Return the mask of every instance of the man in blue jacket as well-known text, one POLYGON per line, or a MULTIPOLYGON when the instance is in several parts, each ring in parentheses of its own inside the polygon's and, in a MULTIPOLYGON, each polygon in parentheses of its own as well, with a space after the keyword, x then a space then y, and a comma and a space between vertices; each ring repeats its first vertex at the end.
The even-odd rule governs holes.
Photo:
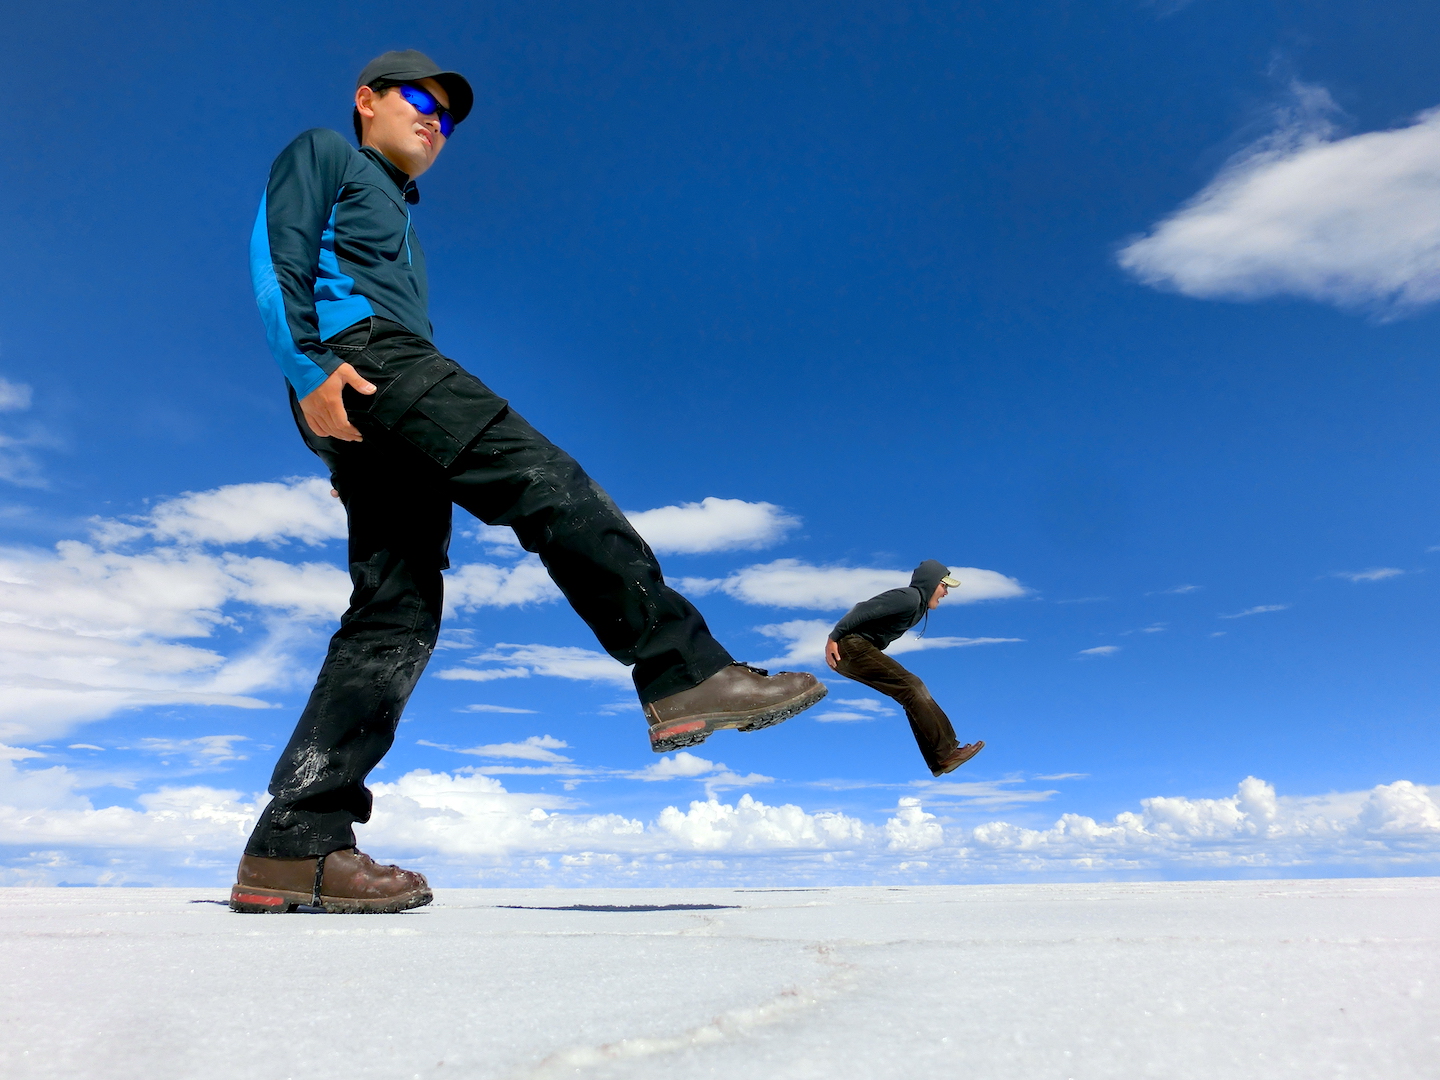
POLYGON ((768 673, 734 662, 691 603, 667 586, 652 552, 601 488, 480 380, 436 350, 431 341, 424 253, 412 224, 417 178, 431 167, 474 101, 468 81, 412 50, 385 53, 365 67, 357 81, 353 118, 359 150, 334 131, 311 129, 289 144, 273 165, 251 241, 251 275, 272 352, 289 382, 292 410, 304 441, 324 461, 348 514, 352 596, 298 724, 273 773, 268 803, 245 849, 230 905, 240 911, 395 911, 428 903, 432 896, 423 875, 375 863, 356 849, 353 824, 369 820, 372 800, 364 779, 389 749, 406 702, 436 646, 453 504, 492 525, 510 525, 526 550, 537 553, 556 584, 611 656, 630 666, 657 753, 697 744, 717 729, 756 730, 779 722, 819 701, 826 689, 808 673, 768 673))
POLYGON ((928 559, 915 569, 909 587, 889 590, 856 605, 833 627, 826 644, 826 660, 831 668, 892 698, 902 706, 927 766, 937 778, 956 769, 984 748, 983 740, 960 746, 950 722, 921 679, 883 652, 887 647, 935 609, 950 589, 959 585, 944 563, 928 559))

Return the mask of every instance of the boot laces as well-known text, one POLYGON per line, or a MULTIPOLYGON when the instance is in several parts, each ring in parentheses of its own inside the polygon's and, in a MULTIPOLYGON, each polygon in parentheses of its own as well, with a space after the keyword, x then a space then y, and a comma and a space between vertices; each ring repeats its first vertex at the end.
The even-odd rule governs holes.
POLYGON ((769 673, 767 669, 763 669, 747 663, 739 661, 735 661, 735 666, 739 666, 745 669, 755 673, 763 677, 769 677, 769 673))

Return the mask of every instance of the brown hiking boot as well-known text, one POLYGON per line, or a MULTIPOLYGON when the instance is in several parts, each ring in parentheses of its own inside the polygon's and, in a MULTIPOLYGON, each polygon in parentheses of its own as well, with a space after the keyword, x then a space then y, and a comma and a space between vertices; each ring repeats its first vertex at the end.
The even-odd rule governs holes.
POLYGON ((652 751, 663 753, 699 744, 715 731, 724 728, 752 731, 777 724, 813 705, 826 695, 827 688, 809 673, 779 672, 772 676, 764 670, 733 662, 697 686, 646 705, 644 710, 649 722, 652 751))
POLYGON ((958 747, 943 759, 939 764, 938 768, 932 770, 932 774, 937 777, 950 773, 979 753, 986 746, 982 740, 977 742, 958 747))
POLYGON ((229 904, 233 911, 253 913, 281 913, 299 910, 333 913, 393 913, 429 904, 434 897, 423 875, 391 865, 381 866, 355 848, 336 851, 322 858, 310 857, 297 859, 242 856, 229 904))

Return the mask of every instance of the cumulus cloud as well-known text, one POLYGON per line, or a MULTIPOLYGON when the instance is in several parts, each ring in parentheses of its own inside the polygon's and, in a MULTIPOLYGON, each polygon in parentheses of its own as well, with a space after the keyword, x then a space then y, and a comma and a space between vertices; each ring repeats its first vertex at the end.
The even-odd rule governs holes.
MULTIPOLYGON (((817 610, 842 610, 881 592, 909 585, 911 571, 809 565, 792 558, 741 569, 722 579, 684 578, 679 582, 682 591, 698 595, 719 592, 749 605, 802 608, 817 610)), ((1023 596, 1028 592, 1018 581, 994 571, 968 567, 951 567, 951 574, 962 582, 959 587, 951 590, 943 603, 966 603, 1023 596)))
POLYGON ((1278 111, 1276 130, 1235 157, 1200 194, 1119 252, 1119 264, 1145 283, 1194 297, 1245 300, 1288 294, 1338 305, 1401 312, 1440 298, 1440 109, 1428 110, 1404 127, 1339 138, 1333 120, 1338 111, 1326 90, 1296 83, 1291 106, 1278 111))
POLYGON ((273 545, 295 540, 311 546, 346 537, 346 517, 339 500, 330 495, 330 481, 319 477, 293 477, 282 481, 234 484, 202 492, 190 492, 159 502, 150 513, 122 519, 94 519, 93 532, 98 543, 114 544, 148 536, 163 542, 185 545, 227 545, 261 542, 273 545))
POLYGON ((626 511, 628 520, 655 551, 661 553, 701 553, 731 550, 764 548, 776 543, 801 522, 772 503, 708 497, 697 503, 686 503, 637 512, 626 511))
MULTIPOLYGON (((828 866, 841 882, 901 868, 896 860, 921 851, 940 881, 961 873, 1019 879, 1089 872, 1218 873, 1227 869, 1308 875, 1339 869, 1410 871, 1440 867, 1440 789, 1402 780, 1363 791, 1316 796, 1279 796, 1269 783, 1249 776, 1226 798, 1154 797, 1106 822, 1067 812, 1046 829, 996 819, 969 827, 932 811, 957 802, 973 806, 1027 794, 997 782, 927 784, 921 795, 902 798, 891 814, 874 823, 839 811, 762 803, 748 793, 729 803, 712 794, 683 808, 668 804, 650 818, 591 812, 564 794, 510 792, 499 779, 471 768, 437 773, 422 769, 374 786, 376 808, 363 840, 371 850, 472 881, 476 872, 526 875, 528 881, 687 881, 718 871, 733 873, 737 859, 767 859, 766 879, 781 881, 828 866), (566 875, 565 867, 613 868, 600 877, 566 875), (560 856, 560 870, 549 869, 549 856, 560 856), (819 862, 794 862, 807 854, 821 857, 819 862), (672 876, 680 865, 690 877, 672 876)), ((140 796, 137 808, 93 806, 75 773, 0 756, 0 834, 20 865, 36 865, 40 855, 98 868, 133 865, 152 877, 180 874, 185 866, 209 867, 210 879, 223 884, 265 798, 207 787, 170 787, 140 796)), ((658 779, 704 781, 723 765, 679 753, 654 768, 658 779)), ((1054 795, 1037 791, 1030 802, 1054 795)))
POLYGON ((455 612, 472 611, 481 607, 507 607, 558 600, 561 595, 537 557, 529 556, 510 568, 481 563, 463 565, 446 576, 445 595, 447 608, 455 612))
POLYGON ((1359 571, 1337 571, 1332 576, 1356 583, 1367 582, 1375 582, 1403 575, 1405 571, 1398 568, 1382 567, 1359 571))
POLYGON ((503 678, 523 678, 532 676, 555 677, 570 680, 632 685, 629 669, 604 653, 577 647, 536 644, 519 644, 497 643, 494 648, 477 653, 468 659, 470 664, 497 663, 505 666, 494 668, 459 667, 442 670, 435 675, 440 679, 483 682, 503 678))
MULTIPOLYGON (((825 643, 834 624, 823 620, 792 620, 783 623, 757 626, 756 631, 767 637, 782 643, 786 649, 781 654, 759 662, 759 666, 766 668, 784 668, 788 665, 819 667, 824 666, 828 669, 824 656, 825 643)), ((918 635, 911 630, 888 646, 887 652, 892 655, 925 650, 955 648, 1004 643, 1018 643, 1024 639, 987 637, 976 638, 918 635)))
POLYGON ((1231 614, 1221 614, 1217 617, 1228 619, 1238 619, 1258 614, 1276 612, 1286 610, 1292 605, 1286 604, 1273 604, 1256 606, 1231 614))

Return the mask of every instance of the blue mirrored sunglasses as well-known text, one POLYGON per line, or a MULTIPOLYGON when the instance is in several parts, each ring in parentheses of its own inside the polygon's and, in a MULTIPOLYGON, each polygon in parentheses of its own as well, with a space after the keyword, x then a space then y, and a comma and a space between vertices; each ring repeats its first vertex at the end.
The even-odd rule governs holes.
POLYGON ((420 87, 408 84, 403 84, 396 88, 401 96, 419 112, 423 115, 438 114, 441 135, 448 139, 454 130, 455 122, 452 114, 440 105, 438 101, 432 94, 420 87))

